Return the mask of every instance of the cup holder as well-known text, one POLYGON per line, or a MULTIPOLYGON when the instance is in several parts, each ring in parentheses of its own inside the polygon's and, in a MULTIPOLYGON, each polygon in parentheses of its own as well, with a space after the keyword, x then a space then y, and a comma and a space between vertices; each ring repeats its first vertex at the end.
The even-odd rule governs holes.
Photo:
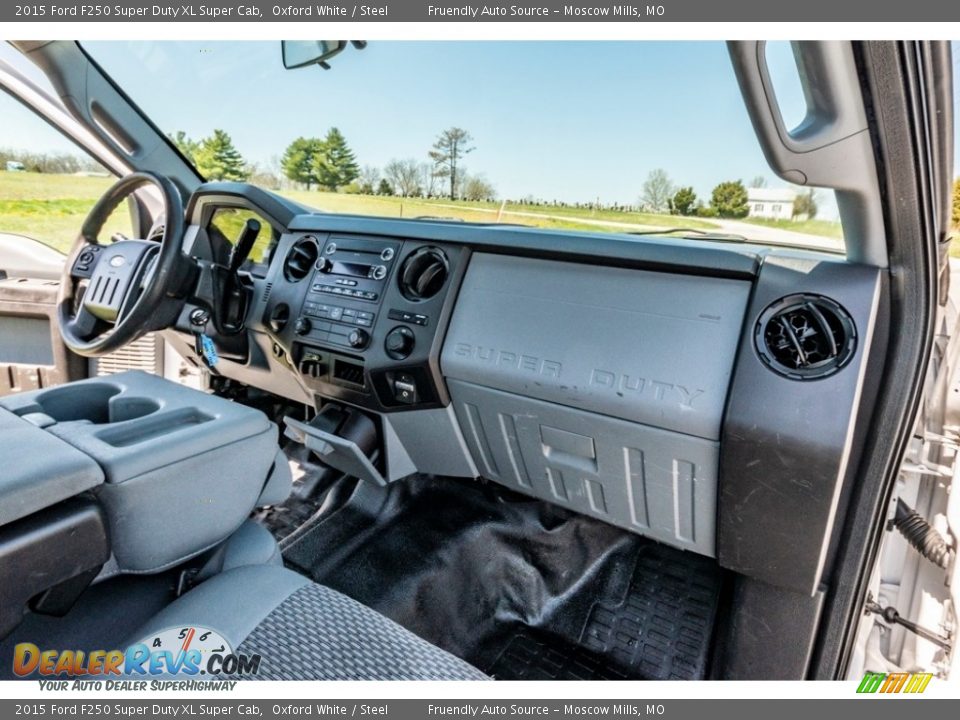
POLYGON ((156 401, 152 399, 140 397, 125 397, 121 396, 109 403, 109 423, 117 423, 144 417, 153 413, 160 409, 160 404, 156 401))
POLYGON ((122 422, 146 416, 160 409, 160 403, 150 398, 121 396, 121 387, 107 383, 93 382, 68 385, 45 392, 35 399, 41 411, 57 422, 65 422, 86 420, 94 424, 104 424, 122 422))

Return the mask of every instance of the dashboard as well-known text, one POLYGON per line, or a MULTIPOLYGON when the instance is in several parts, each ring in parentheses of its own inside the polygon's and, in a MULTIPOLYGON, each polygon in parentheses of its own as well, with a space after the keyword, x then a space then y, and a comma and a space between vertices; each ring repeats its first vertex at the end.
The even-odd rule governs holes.
POLYGON ((353 403, 379 412, 440 406, 449 400, 437 372, 437 352, 469 251, 446 243, 424 243, 406 238, 320 231, 319 227, 306 232, 294 231, 282 240, 281 257, 269 271, 270 294, 264 303, 262 319, 283 357, 287 358, 308 392, 353 403))
MULTIPOLYGON (((849 491, 847 481, 860 441, 854 420, 870 411, 872 367, 886 345, 885 276, 880 269, 850 264, 837 256, 730 243, 561 232, 509 226, 321 214, 245 184, 216 183, 203 186, 191 199, 185 249, 202 263, 216 258, 206 227, 213 212, 228 206, 256 212, 272 225, 276 239, 264 263, 245 272, 244 331, 237 337, 213 337, 221 356, 216 373, 316 408, 331 400, 363 411, 377 423, 385 482, 416 472, 485 479, 689 551, 717 558, 723 566, 782 587, 814 593, 830 557, 832 523, 849 491)), ((198 305, 190 300, 170 337, 183 356, 195 356, 190 324, 198 305)))

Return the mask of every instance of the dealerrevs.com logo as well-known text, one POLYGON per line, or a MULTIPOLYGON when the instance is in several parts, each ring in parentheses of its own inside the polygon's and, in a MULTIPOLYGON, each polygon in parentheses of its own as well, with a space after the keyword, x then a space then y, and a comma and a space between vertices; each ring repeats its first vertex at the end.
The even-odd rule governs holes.
POLYGON ((924 692, 932 678, 932 673, 888 673, 866 672, 860 684, 857 689, 857 693, 866 694, 878 693, 887 694, 919 694, 924 692))
POLYGON ((33 643, 20 643, 14 647, 13 670, 18 678, 111 679, 135 680, 139 678, 182 677, 193 679, 217 679, 225 677, 251 678, 257 674, 262 656, 235 653, 227 641, 216 631, 201 627, 190 626, 170 628, 149 636, 123 650, 75 650, 41 649, 33 643))

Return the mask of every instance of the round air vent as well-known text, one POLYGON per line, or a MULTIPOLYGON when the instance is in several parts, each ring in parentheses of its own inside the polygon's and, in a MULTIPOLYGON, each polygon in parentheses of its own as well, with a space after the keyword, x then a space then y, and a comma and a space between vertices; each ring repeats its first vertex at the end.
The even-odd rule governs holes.
POLYGON ((308 235, 296 241, 288 253, 284 263, 284 277, 291 282, 298 282, 307 276, 311 271, 319 255, 319 246, 315 238, 308 235))
POLYGON ((856 348, 856 332, 854 324, 848 313, 836 302, 826 297, 804 294, 785 297, 769 305, 761 315, 755 329, 755 344, 759 355, 766 365, 776 372, 789 378, 799 380, 811 380, 827 377, 842 369, 851 359, 856 348))
POLYGON ((449 271, 449 264, 446 256, 439 248, 425 247, 419 249, 407 257, 401 267, 398 281, 401 292, 408 299, 413 301, 426 300, 436 295, 442 288, 447 278, 449 271))

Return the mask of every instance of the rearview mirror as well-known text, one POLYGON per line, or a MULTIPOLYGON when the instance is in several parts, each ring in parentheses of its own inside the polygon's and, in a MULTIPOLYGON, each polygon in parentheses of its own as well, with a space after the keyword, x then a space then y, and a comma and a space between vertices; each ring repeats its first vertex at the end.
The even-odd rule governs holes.
POLYGON ((326 62, 341 52, 347 45, 347 41, 298 41, 286 41, 282 42, 282 56, 285 69, 294 69, 316 64, 319 64, 326 69, 326 62))

